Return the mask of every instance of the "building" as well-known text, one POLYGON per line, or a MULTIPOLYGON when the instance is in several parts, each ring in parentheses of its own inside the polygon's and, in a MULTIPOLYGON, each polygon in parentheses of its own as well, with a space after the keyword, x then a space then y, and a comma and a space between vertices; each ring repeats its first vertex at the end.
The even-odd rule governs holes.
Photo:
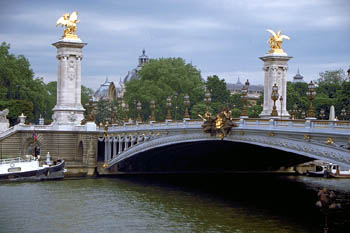
POLYGON ((118 97, 123 97, 125 90, 125 85, 128 81, 129 82, 134 79, 138 79, 139 77, 138 73, 145 64, 149 62, 149 59, 147 55, 146 54, 145 49, 142 50, 142 55, 140 55, 138 59, 138 63, 137 67, 129 71, 128 72, 126 76, 125 76, 123 80, 120 80, 120 90, 117 94, 118 97))
MULTIPOLYGON (((255 105, 257 101, 263 93, 264 89, 264 86, 262 85, 249 85, 248 92, 248 101, 253 105, 255 105)), ((243 86, 245 85, 240 82, 240 78, 238 77, 237 81, 235 84, 229 83, 227 83, 227 88, 230 90, 231 94, 231 95, 236 94, 241 94, 243 86)))
POLYGON ((100 85, 100 86, 94 94, 94 101, 106 100, 111 101, 115 100, 117 96, 116 95, 118 90, 117 89, 112 81, 108 81, 108 77, 107 76, 105 82, 100 85))
POLYGON ((304 76, 300 75, 299 68, 297 72, 297 73, 293 78, 293 83, 305 83, 305 80, 304 82, 303 77, 304 76))
POLYGON ((148 56, 145 53, 145 49, 142 50, 142 55, 140 55, 138 59, 138 63, 137 67, 129 71, 128 72, 124 79, 120 79, 119 82, 120 87, 116 87, 116 86, 113 81, 108 81, 108 76, 105 81, 106 82, 103 82, 94 94, 94 101, 98 101, 102 99, 112 101, 123 97, 125 90, 125 85, 126 83, 131 81, 131 80, 139 78, 138 73, 141 69, 149 60, 148 56))

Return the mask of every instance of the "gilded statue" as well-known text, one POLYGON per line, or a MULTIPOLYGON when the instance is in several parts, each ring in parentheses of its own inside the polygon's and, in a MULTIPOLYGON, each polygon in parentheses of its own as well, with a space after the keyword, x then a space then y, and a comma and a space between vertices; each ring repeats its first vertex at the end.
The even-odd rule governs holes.
POLYGON ((56 28, 59 24, 60 25, 63 27, 65 27, 64 32, 63 39, 67 38, 68 39, 79 39, 76 34, 77 23, 81 22, 78 19, 78 12, 76 11, 75 10, 72 14, 66 13, 58 19, 56 23, 56 28))
POLYGON ((270 29, 268 29, 266 30, 272 34, 267 42, 268 43, 269 43, 271 50, 270 49, 269 53, 284 53, 283 49, 282 48, 282 40, 285 39, 290 40, 290 38, 289 37, 285 35, 281 35, 281 31, 279 29, 277 33, 270 29))
POLYGON ((200 114, 199 116, 204 120, 204 122, 202 126, 204 132, 209 134, 210 132, 211 136, 215 136, 217 134, 219 135, 220 139, 222 139, 229 134, 232 128, 238 126, 234 123, 233 122, 232 113, 226 106, 221 112, 216 115, 216 118, 212 118, 210 113, 208 111, 203 118, 200 114))

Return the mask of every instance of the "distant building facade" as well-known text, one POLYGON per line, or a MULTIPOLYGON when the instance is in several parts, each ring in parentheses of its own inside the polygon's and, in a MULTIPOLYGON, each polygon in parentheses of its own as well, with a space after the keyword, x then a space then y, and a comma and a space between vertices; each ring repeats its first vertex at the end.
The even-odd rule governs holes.
MULTIPOLYGON (((253 105, 255 105, 257 101, 263 93, 264 89, 264 86, 262 85, 254 85, 250 84, 248 90, 248 101, 253 105)), ((237 81, 235 84, 229 83, 227 83, 227 88, 230 90, 231 94, 231 95, 236 94, 241 94, 244 84, 242 84, 239 77, 238 77, 237 81)))

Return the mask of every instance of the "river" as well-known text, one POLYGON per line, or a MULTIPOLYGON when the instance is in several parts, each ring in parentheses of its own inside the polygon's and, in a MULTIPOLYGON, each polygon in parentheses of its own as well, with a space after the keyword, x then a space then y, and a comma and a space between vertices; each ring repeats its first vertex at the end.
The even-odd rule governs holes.
POLYGON ((323 232, 324 217, 315 206, 318 190, 325 186, 334 191, 343 208, 332 211, 329 216, 329 232, 350 232, 350 180, 342 179, 327 179, 296 176, 256 175, 224 175, 148 175, 124 176, 109 178, 83 179, 24 183, 0 183, 0 231, 5 233, 56 232, 74 233, 79 232, 120 232, 131 233, 144 232, 148 233, 157 232, 161 233, 172 232, 215 232, 244 233, 249 232, 265 233, 278 232, 282 233, 299 232, 323 232))

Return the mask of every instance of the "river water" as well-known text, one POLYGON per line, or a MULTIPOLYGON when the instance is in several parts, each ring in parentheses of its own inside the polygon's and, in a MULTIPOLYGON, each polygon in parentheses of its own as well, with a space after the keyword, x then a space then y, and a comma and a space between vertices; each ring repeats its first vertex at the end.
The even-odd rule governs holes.
POLYGON ((342 204, 342 208, 331 212, 329 216, 329 232, 350 232, 350 180, 342 179, 328 179, 297 176, 247 175, 229 175, 166 175, 158 176, 152 175, 125 176, 109 178, 83 179, 24 183, 0 183, 0 232, 12 233, 29 232, 95 232, 122 232, 131 233, 144 232, 148 233, 157 232, 161 233, 172 232, 235 232, 239 233, 252 232, 265 233, 278 232, 282 233, 297 232, 323 232, 324 217, 315 206, 318 190, 325 186, 336 192, 338 202, 342 204))

